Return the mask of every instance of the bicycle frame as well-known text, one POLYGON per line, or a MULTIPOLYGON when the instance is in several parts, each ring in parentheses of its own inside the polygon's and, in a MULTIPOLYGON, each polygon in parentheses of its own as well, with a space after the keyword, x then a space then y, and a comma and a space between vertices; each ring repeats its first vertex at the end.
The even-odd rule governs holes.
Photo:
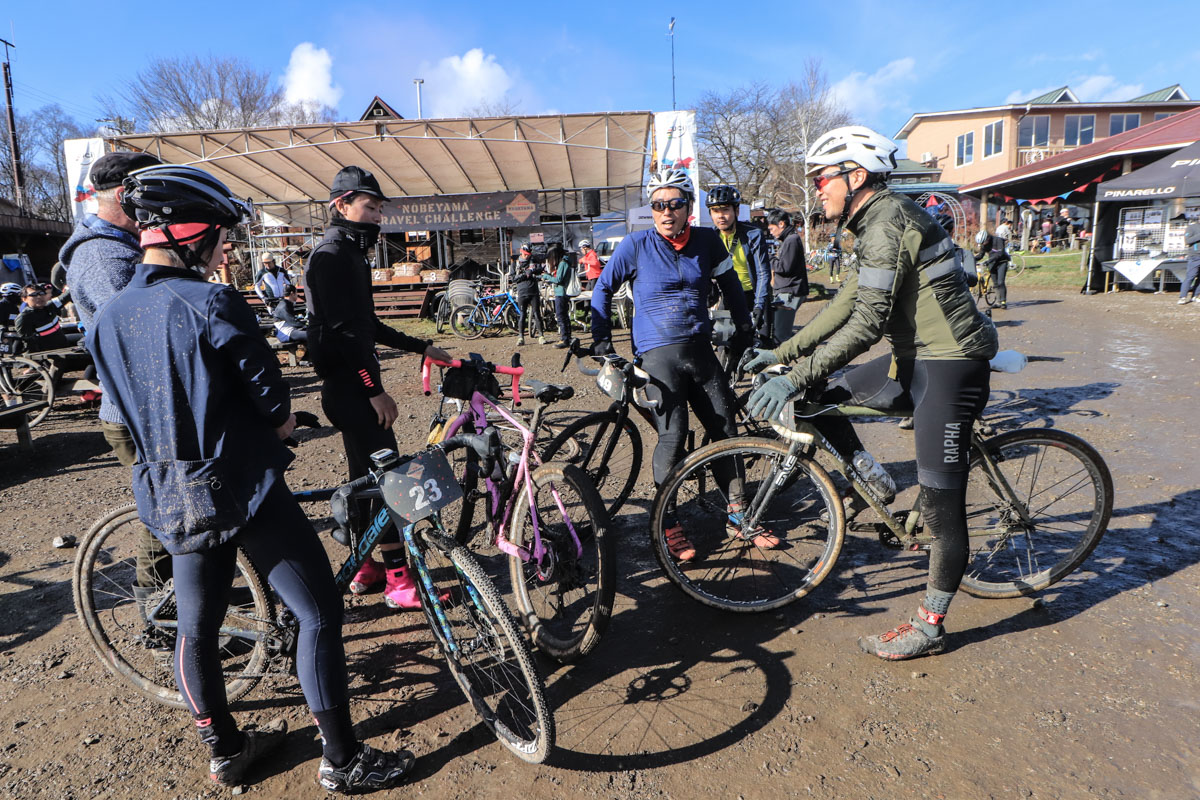
POLYGON ((504 293, 482 296, 476 302, 476 309, 482 313, 486 326, 490 327, 503 323, 503 314, 510 307, 519 314, 520 310, 511 293, 504 293), (488 303, 495 303, 491 308, 488 303), (502 299, 502 302, 494 302, 502 299))
MULTIPOLYGON (((498 483, 490 476, 483 476, 488 492, 484 498, 487 521, 494 533, 495 545, 505 554, 526 561, 534 560, 541 567, 550 551, 542 542, 534 494, 531 464, 535 467, 541 465, 541 459, 534 449, 535 430, 539 427, 544 405, 535 409, 530 427, 526 427, 518 418, 486 395, 475 390, 466 408, 448 425, 445 436, 454 436, 469 419, 478 431, 487 426, 487 407, 492 408, 522 435, 521 455, 506 478, 498 483), (519 486, 526 493, 530 505, 534 536, 533 550, 509 542, 508 531, 515 510, 517 495, 514 489, 519 486)), ((556 489, 552 489, 552 495, 567 524, 578 558, 583 552, 582 544, 556 489)))

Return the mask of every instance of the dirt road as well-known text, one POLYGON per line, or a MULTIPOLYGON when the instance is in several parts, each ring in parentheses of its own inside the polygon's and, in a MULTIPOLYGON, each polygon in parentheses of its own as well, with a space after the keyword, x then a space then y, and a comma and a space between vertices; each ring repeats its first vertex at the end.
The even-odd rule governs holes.
MULTIPOLYGON (((618 523, 621 555, 618 608, 600 651, 570 669, 543 663, 560 732, 554 763, 535 769, 516 760, 476 723, 440 663, 419 614, 390 614, 377 596, 349 600, 346 630, 358 731, 379 747, 407 746, 420 756, 413 784, 393 796, 584 798, 1171 798, 1200 798, 1200 534, 1200 424, 1200 305, 1177 307, 1171 298, 1129 293, 1095 297, 1049 292, 1018 294, 1008 312, 996 312, 1003 345, 1039 357, 1020 375, 994 375, 991 414, 1000 428, 1045 424, 1080 434, 1102 451, 1115 477, 1116 500, 1111 529, 1082 570, 1034 600, 956 599, 948 619, 950 652, 914 662, 886 664, 857 652, 855 637, 884 630, 912 614, 923 587, 924 556, 886 551, 864 534, 850 534, 835 573, 809 597, 781 613, 749 618, 724 615, 689 601, 662 577, 648 546, 644 525, 652 483, 644 473, 641 493, 618 523)), ((184 713, 158 706, 119 683, 99 665, 82 636, 70 602, 71 551, 50 547, 56 534, 80 534, 103 510, 128 501, 127 476, 107 451, 93 413, 64 407, 35 430, 36 456, 19 455, 11 431, 0 438, 0 794, 22 798, 190 798, 228 795, 207 781, 201 751, 184 713)), ((258 688, 238 707, 245 722, 285 715, 292 725, 285 751, 256 775, 249 792, 261 797, 323 797, 314 780, 320 747, 293 680, 258 688)), ((385 380, 401 406, 401 446, 419 447, 434 403, 420 395, 413 358, 396 356, 385 363, 385 380)), ((328 485, 343 477, 340 440, 327 430, 305 433, 290 482, 294 487, 328 485)), ((864 439, 906 487, 915 483, 910 437, 887 422, 863 426, 864 439)), ((319 385, 309 369, 288 369, 298 408, 319 411, 319 385)), ((560 350, 523 348, 533 376, 555 381, 560 350)), ((576 372, 562 376, 583 390, 573 407, 602 407, 599 391, 576 372)), ((506 362, 514 340, 502 338, 470 348, 506 362)))

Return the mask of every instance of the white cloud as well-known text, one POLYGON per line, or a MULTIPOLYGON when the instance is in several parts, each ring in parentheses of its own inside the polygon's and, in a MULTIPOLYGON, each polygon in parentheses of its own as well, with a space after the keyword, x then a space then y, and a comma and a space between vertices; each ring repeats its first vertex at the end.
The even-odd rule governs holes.
MULTIPOLYGON (((1111 75, 1092 75, 1081 77, 1077 76, 1069 81, 1069 86, 1081 102, 1105 102, 1126 101, 1146 93, 1142 84, 1122 84, 1111 75)), ((1006 97, 1005 102, 1011 104, 1022 103, 1065 85, 1060 84, 1027 90, 1015 90, 1006 97)))
POLYGON ((485 54, 481 48, 473 48, 461 56, 456 55, 443 58, 435 65, 422 64, 424 115, 432 117, 454 117, 482 104, 495 104, 504 102, 506 94, 514 87, 516 80, 491 54, 485 54))
POLYGON ((1104 102, 1127 101, 1146 93, 1142 84, 1120 84, 1115 77, 1107 75, 1093 75, 1080 79, 1076 79, 1072 81, 1071 87, 1082 102, 1104 102))
POLYGON ((854 117, 871 123, 876 121, 880 111, 890 108, 902 108, 908 105, 908 95, 903 89, 913 85, 916 78, 915 66, 917 61, 910 56, 892 61, 873 73, 853 72, 832 85, 832 92, 837 101, 847 108, 854 117))
POLYGON ((332 84, 332 58, 326 49, 317 47, 308 41, 298 45, 293 49, 283 80, 285 98, 288 103, 311 103, 336 107, 343 96, 343 89, 332 84))

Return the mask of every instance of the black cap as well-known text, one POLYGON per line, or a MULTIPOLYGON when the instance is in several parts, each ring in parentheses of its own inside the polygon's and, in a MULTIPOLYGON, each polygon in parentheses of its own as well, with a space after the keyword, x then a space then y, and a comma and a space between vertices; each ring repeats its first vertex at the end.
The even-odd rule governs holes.
POLYGON ((93 165, 90 172, 90 177, 95 190, 104 190, 113 188, 120 185, 129 173, 141 168, 161 164, 160 160, 152 155, 142 152, 113 152, 100 157, 93 165))
POLYGON ((377 180, 372 173, 357 166, 347 166, 340 170, 335 176, 330 193, 331 201, 338 199, 350 193, 363 193, 387 200, 383 193, 377 180))

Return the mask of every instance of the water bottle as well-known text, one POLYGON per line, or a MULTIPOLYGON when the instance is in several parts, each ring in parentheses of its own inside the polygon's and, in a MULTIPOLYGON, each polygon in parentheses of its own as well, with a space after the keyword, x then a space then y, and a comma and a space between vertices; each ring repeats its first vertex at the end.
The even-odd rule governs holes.
POLYGON ((865 482, 879 497, 888 502, 896 496, 896 484, 884 467, 878 463, 870 453, 864 450, 860 450, 853 455, 852 463, 865 482))

